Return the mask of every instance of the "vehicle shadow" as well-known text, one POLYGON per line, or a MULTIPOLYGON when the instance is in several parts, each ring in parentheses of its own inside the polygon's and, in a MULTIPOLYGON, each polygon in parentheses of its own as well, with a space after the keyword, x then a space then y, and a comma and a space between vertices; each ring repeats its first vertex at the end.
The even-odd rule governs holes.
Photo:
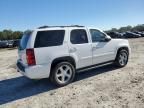
POLYGON ((92 77, 96 75, 101 74, 112 71, 118 69, 119 69, 119 67, 112 65, 114 64, 111 64, 103 66, 95 68, 94 68, 90 70, 85 71, 78 73, 78 76, 77 74, 74 82, 77 81, 79 81, 87 78, 92 77))
MULTIPOLYGON (((40 93, 47 92, 52 90, 57 89, 57 87, 50 83, 48 79, 44 79, 36 81, 33 81, 23 76, 20 77, 14 78, 13 78, 5 80, 0 81, 0 105, 8 103, 16 100, 21 99, 35 95, 39 94, 40 93)), ((104 67, 94 69, 80 73, 77 75, 75 81, 73 83, 93 76, 107 72, 109 72, 109 71, 117 69, 117 68, 111 65, 106 65, 108 66, 102 66, 104 67)))

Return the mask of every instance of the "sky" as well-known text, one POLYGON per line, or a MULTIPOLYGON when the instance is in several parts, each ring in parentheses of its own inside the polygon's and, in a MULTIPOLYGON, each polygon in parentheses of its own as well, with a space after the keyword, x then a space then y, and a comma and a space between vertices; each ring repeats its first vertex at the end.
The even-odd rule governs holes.
POLYGON ((122 26, 132 25, 133 26, 139 24, 144 24, 144 0, 0 0, 0 31, 4 29, 20 30, 23 31, 28 29, 32 29, 45 25, 77 25, 90 26, 98 28, 103 30, 107 30, 113 28, 118 28, 122 26))

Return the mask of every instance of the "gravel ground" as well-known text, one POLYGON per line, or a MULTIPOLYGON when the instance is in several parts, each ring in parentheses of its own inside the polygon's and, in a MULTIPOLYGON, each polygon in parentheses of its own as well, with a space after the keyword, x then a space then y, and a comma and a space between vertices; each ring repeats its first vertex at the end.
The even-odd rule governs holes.
POLYGON ((116 108, 144 108, 144 38, 137 39, 133 39, 129 40, 132 49, 132 53, 129 62, 127 66, 123 68, 117 68, 110 65, 88 71, 83 72, 77 75, 75 81, 67 86, 58 88, 51 84, 48 79, 46 79, 35 81, 26 78, 20 75, 16 70, 15 64, 17 57, 17 50, 7 49, 3 49, 5 50, 0 49, 0 108, 30 108, 72 108, 70 107, 77 108, 116 108))

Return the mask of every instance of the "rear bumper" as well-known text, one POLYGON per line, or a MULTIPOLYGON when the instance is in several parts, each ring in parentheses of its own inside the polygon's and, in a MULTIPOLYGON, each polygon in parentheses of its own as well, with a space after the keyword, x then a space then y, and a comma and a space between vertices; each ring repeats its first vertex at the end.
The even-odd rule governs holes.
POLYGON ((50 65, 46 64, 42 65, 29 66, 25 66, 19 61, 17 61, 17 68, 18 72, 19 72, 23 75, 31 79, 37 79, 48 78, 50 74, 50 65))

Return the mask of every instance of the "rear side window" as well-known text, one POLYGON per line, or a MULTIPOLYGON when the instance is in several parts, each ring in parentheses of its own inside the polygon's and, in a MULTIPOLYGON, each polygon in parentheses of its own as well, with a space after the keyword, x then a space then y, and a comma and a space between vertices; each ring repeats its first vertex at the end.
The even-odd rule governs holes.
POLYGON ((88 43, 88 40, 86 31, 83 29, 75 29, 77 30, 72 30, 71 33, 70 40, 72 44, 81 44, 88 43))
POLYGON ((21 41, 20 39, 19 50, 24 50, 26 47, 31 34, 31 32, 29 33, 27 33, 23 35, 21 41))
POLYGON ((35 48, 43 47, 58 46, 63 44, 64 37, 65 31, 63 30, 53 30, 51 31, 38 31, 35 42, 35 46, 34 44, 35 48))

